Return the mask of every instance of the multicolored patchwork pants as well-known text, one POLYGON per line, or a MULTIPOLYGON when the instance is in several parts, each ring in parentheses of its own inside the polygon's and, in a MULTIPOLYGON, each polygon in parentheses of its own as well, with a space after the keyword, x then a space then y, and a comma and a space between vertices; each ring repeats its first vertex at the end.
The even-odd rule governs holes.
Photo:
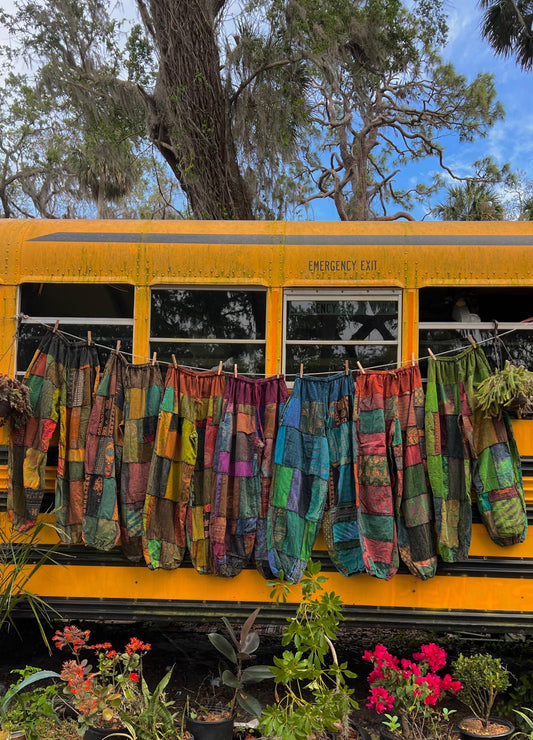
POLYGON ((162 380, 159 366, 151 364, 130 365, 120 353, 112 352, 106 365, 92 411, 87 438, 85 474, 84 542, 101 550, 110 550, 121 536, 123 553, 132 561, 142 560, 142 515, 148 483, 148 478, 155 438, 155 433, 162 392, 162 380))
POLYGON ((70 342, 61 332, 49 330, 43 339, 26 374, 26 382, 30 388, 30 398, 34 414, 24 427, 11 435, 10 473, 8 503, 15 529, 24 531, 33 526, 40 510, 45 488, 45 474, 47 453, 53 436, 59 423, 58 448, 58 461, 55 498, 55 510, 56 524, 61 540, 68 543, 80 543, 82 535, 85 441, 94 393, 99 378, 99 360, 96 348, 84 342, 70 342))
POLYGON ((519 458, 510 420, 484 417, 475 402, 474 387, 491 373, 482 348, 467 349, 455 357, 444 357, 428 360, 428 381, 426 395, 426 439, 428 472, 434 500, 439 550, 444 561, 453 562, 467 559, 471 537, 471 491, 475 494, 482 519, 492 539, 500 545, 516 544, 524 540, 527 530, 527 521, 519 458))
POLYGON ((179 567, 188 545, 194 567, 201 573, 210 573, 209 526, 213 488, 213 463, 218 426, 220 422, 225 384, 225 376, 214 371, 197 372, 181 367, 170 367, 167 373, 158 422, 155 446, 150 470, 147 496, 144 509, 144 526, 143 549, 146 563, 151 568, 173 569, 179 567))
POLYGON ((355 445, 353 412, 354 396, 354 382, 351 374, 340 373, 326 378, 305 377, 296 379, 292 393, 282 412, 275 449, 271 502, 268 514, 267 542, 270 568, 276 577, 282 571, 286 579, 295 582, 300 580, 310 557, 324 515, 324 534, 332 562, 346 576, 363 570, 359 539, 356 510, 354 470, 355 445))
POLYGON ((143 364, 129 365, 125 390, 123 449, 119 505, 120 507, 121 539, 123 553, 133 562, 143 561, 142 537, 143 533, 143 512, 148 486, 148 481, 155 441, 157 425, 163 390, 163 382, 159 364, 143 364))
POLYGON ((227 378, 222 416, 217 436, 214 466, 216 481, 211 511, 210 530, 212 566, 214 574, 222 576, 236 576, 248 563, 254 554, 259 569, 266 577, 270 577, 266 543, 266 529, 273 459, 273 443, 277 429, 280 404, 284 404, 289 396, 284 378, 275 376, 257 380, 232 375, 227 378))
POLYGON ((120 474, 122 458, 124 401, 125 387, 128 364, 124 357, 117 351, 112 351, 109 356, 96 394, 94 406, 90 418, 86 444, 83 533, 83 538, 86 545, 105 551, 115 546, 120 534, 118 506, 118 489, 120 485, 120 474))
POLYGON ((391 371, 369 371, 358 375, 356 382, 358 517, 365 569, 369 574, 388 581, 397 572, 400 556, 413 574, 419 578, 426 579, 435 575, 437 563, 433 509, 427 486, 423 444, 424 428, 424 398, 418 365, 391 371))

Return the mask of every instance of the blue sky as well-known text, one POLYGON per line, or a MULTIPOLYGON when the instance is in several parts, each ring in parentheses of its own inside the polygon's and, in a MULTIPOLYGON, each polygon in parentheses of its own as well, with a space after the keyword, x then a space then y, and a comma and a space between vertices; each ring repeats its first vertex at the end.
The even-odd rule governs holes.
POLYGON ((458 71, 472 79, 478 72, 490 72, 495 75, 498 98, 503 103, 506 113, 505 119, 495 124, 486 138, 475 144, 450 147, 454 161, 458 167, 465 167, 467 172, 470 163, 480 156, 491 155, 502 164, 506 161, 510 161, 514 169, 525 169, 533 178, 533 73, 521 72, 512 58, 496 57, 487 42, 481 39, 480 27, 482 12, 474 0, 448 0, 449 24, 449 42, 444 52, 445 59, 454 63, 458 71))
POLYGON ((449 162, 457 173, 463 176, 470 174, 472 163, 477 159, 490 155, 501 165, 509 161, 512 169, 525 171, 528 180, 533 178, 533 73, 522 72, 512 58, 496 57, 488 43, 482 39, 480 29, 482 13, 475 0, 448 0, 446 7, 449 14, 449 42, 443 53, 444 60, 452 62, 458 71, 472 80, 478 72, 489 72, 494 74, 498 97, 506 111, 505 119, 496 123, 485 138, 471 144, 458 144, 451 136, 443 141, 449 162))

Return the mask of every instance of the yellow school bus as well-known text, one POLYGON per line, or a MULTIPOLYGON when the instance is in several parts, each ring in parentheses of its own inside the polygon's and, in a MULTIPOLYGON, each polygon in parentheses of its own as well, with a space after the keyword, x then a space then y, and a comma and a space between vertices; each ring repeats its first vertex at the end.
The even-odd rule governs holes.
MULTIPOLYGON (((480 342, 493 366, 508 357, 533 369, 533 260, 533 225, 529 223, 376 223, 15 220, 0 223, 0 372, 23 375, 46 327, 58 321, 61 331, 83 339, 89 330, 104 363, 107 351, 121 341, 121 351, 134 362, 146 362, 155 352, 163 367, 174 354, 179 364, 202 369, 218 367, 256 377, 285 372, 289 386, 302 365, 306 373, 338 372, 346 367, 382 368, 400 366, 419 358, 423 376, 428 353, 452 352, 468 345, 470 335, 480 342)), ((329 578, 327 586, 343 598, 348 618, 364 623, 486 630, 533 631, 533 531, 522 544, 502 548, 493 543, 479 520, 474 519, 470 557, 465 563, 439 563, 436 577, 422 583, 403 569, 388 583, 363 574, 345 577, 333 569, 320 536, 315 552, 329 578)), ((125 559, 118 547, 105 554, 81 545, 60 545, 57 556, 67 555, 61 565, 43 565, 33 577, 30 587, 68 618, 155 620, 218 615, 242 616, 257 605, 270 605, 268 584, 252 566, 233 579, 198 574, 186 561, 175 571, 153 571, 125 559)), ((533 422, 526 418, 512 422, 521 455, 528 511, 533 512, 533 422)), ((7 481, 7 435, 4 430, 0 476, 0 516, 5 517, 7 481)), ((48 506, 53 502, 55 471, 52 451, 47 469, 48 506)), ((270 613, 281 618, 298 600, 300 590, 294 585, 287 606, 270 613)), ((55 540, 53 530, 44 539, 55 540)))

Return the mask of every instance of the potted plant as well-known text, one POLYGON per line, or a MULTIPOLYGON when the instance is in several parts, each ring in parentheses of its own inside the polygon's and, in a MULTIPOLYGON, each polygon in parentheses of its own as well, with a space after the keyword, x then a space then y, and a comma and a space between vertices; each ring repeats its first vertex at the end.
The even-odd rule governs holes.
POLYGON ((368 678, 370 689, 367 705, 379 714, 385 714, 386 719, 383 723, 387 730, 381 733, 382 738, 389 736, 400 736, 404 740, 438 740, 449 737, 452 731, 451 716, 454 710, 440 706, 446 696, 455 695, 462 689, 461 683, 446 673, 443 677, 437 673, 446 667, 446 652, 434 643, 421 645, 420 651, 413 654, 414 660, 402 659, 392 655, 383 644, 379 644, 371 651, 366 651, 363 655, 363 659, 372 663, 374 667, 368 678))
POLYGON ((140 677, 141 692, 139 696, 139 703, 135 711, 130 713, 130 716, 123 717, 123 723, 129 734, 133 740, 181 740, 192 739, 192 735, 183 728, 183 717, 181 713, 171 711, 175 701, 166 699, 165 692, 173 671, 172 667, 160 681, 153 692, 150 691, 144 677, 140 677), (179 732, 177 725, 180 714, 182 720, 179 732))
POLYGON ((131 736, 124 726, 124 721, 136 717, 143 708, 142 687, 142 657, 150 650, 151 646, 142 642, 137 637, 132 637, 121 653, 113 649, 111 643, 89 645, 90 630, 82 630, 75 626, 68 626, 61 630, 57 630, 53 640, 59 649, 68 648, 75 658, 64 662, 60 676, 65 683, 63 692, 68 696, 71 705, 77 713, 80 730, 84 731, 84 740, 100 740, 100 738, 127 738, 131 740, 131 736), (94 669, 87 660, 81 658, 82 651, 91 651, 95 655, 96 665, 94 669))
POLYGON ((29 387, 19 380, 12 378, 5 374, 0 374, 0 426, 4 425, 8 420, 12 428, 16 429, 25 425, 27 420, 32 413, 32 409, 30 401, 30 391, 29 387))
POLYGON ((57 692, 54 686, 39 687, 30 689, 37 682, 52 678, 59 678, 59 674, 54 671, 43 671, 29 666, 24 669, 12 672, 21 674, 19 680, 8 688, 6 692, 0 699, 0 740, 9 740, 17 738, 21 740, 38 740, 37 736, 31 732, 34 724, 39 717, 56 717, 52 702, 52 696, 57 692))
POLYGON ((496 737, 500 738, 510 736, 514 730, 513 724, 507 720, 492 717, 491 713, 497 694, 507 689, 510 684, 508 669, 501 663, 501 659, 484 653, 477 653, 470 656, 460 654, 453 664, 454 675, 461 683, 463 687, 457 697, 471 711, 473 716, 463 719, 459 724, 459 731, 466 737, 496 737))
MULTIPOLYGON (((352 696, 354 690, 346 684, 346 678, 355 678, 356 674, 347 669, 347 664, 338 662, 335 644, 340 624, 343 619, 341 599, 332 592, 325 592, 322 585, 327 579, 320 575, 321 565, 310 561, 301 582, 302 600, 298 606, 295 617, 288 617, 282 638, 282 646, 293 644, 294 650, 285 650, 280 658, 276 657, 271 667, 276 687, 276 703, 266 707, 261 714, 259 726, 265 736, 274 737, 280 740, 305 740, 310 736, 328 731, 342 740, 350 736, 350 712, 359 706, 352 696)), ((268 583, 273 589, 271 598, 286 600, 289 588, 288 584, 282 580, 268 583)))
POLYGON ((497 370, 478 384, 475 393, 476 400, 481 410, 488 416, 501 418, 503 412, 515 412, 519 418, 531 410, 533 403, 533 374, 523 366, 517 367, 506 360, 503 370, 497 370))
POLYGON ((266 679, 272 679, 273 675, 268 666, 260 665, 248 665, 254 658, 254 654, 260 645, 260 636, 252 630, 260 610, 258 608, 246 619, 238 636, 225 616, 222 620, 230 640, 218 633, 210 633, 207 637, 220 654, 232 664, 233 670, 225 669, 221 671, 221 682, 232 690, 232 697, 228 705, 223 709, 202 707, 195 711, 190 710, 186 725, 196 740, 232 739, 234 720, 238 706, 253 716, 260 716, 261 706, 257 699, 249 694, 247 687, 250 683, 256 683, 266 679))

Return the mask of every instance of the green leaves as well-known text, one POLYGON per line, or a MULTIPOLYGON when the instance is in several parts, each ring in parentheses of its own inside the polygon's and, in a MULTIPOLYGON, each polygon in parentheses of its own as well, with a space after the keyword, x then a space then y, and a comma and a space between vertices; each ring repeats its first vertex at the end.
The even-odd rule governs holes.
POLYGON ((533 373, 522 366, 516 367, 507 360, 502 371, 497 370, 478 385, 475 392, 475 397, 480 409, 488 416, 500 418, 503 412, 513 406, 519 415, 527 411, 533 402, 533 373))
POLYGON ((223 636, 217 633, 210 633, 208 637, 213 646, 227 659, 236 666, 236 673, 226 669, 221 672, 221 679, 223 684, 235 690, 231 704, 231 710, 233 715, 237 702, 243 709, 258 717, 261 712, 261 706, 258 701, 244 690, 245 684, 254 683, 267 679, 273 678, 273 674, 268 666, 254 665, 244 668, 243 663, 253 659, 253 654, 259 646, 260 640, 258 633, 252 631, 260 610, 258 607, 251 613, 242 626, 238 638, 230 622, 224 617, 222 619, 233 645, 223 636))
POLYGON ((500 658, 496 658, 488 654, 478 653, 471 656, 459 655, 457 659, 452 665, 454 678, 464 686, 458 695, 458 699, 468 707, 486 726, 497 694, 507 689, 510 685, 509 672, 506 667, 502 665, 500 658))
POLYGON ((11 701, 20 693, 26 690, 30 686, 36 682, 51 678, 60 678, 59 674, 54 671, 44 670, 36 672, 10 687, 4 695, 0 704, 0 717, 8 711, 11 701))
POLYGON ((218 651, 233 663, 236 664, 237 662, 237 656, 234 649, 227 639, 221 635, 217 633, 209 633, 208 638, 210 641, 218 651))
MULTIPOLYGON (((274 657, 274 664, 271 668, 280 697, 277 704, 266 707, 261 716, 260 727, 265 735, 275 737, 281 740, 304 739, 311 735, 323 733, 325 729, 338 733, 340 727, 346 727, 350 710, 358 706, 352 696, 353 690, 346 685, 346 678, 355 678, 356 674, 349 670, 345 662, 339 665, 334 646, 340 623, 343 619, 342 600, 333 592, 324 592, 323 585, 328 579, 321 574, 321 563, 309 561, 301 583, 302 600, 298 606, 295 617, 288 617, 282 638, 282 645, 294 644, 294 650, 285 650, 281 657, 274 657)), ((280 593, 272 582, 272 595, 276 596, 280 593)))

